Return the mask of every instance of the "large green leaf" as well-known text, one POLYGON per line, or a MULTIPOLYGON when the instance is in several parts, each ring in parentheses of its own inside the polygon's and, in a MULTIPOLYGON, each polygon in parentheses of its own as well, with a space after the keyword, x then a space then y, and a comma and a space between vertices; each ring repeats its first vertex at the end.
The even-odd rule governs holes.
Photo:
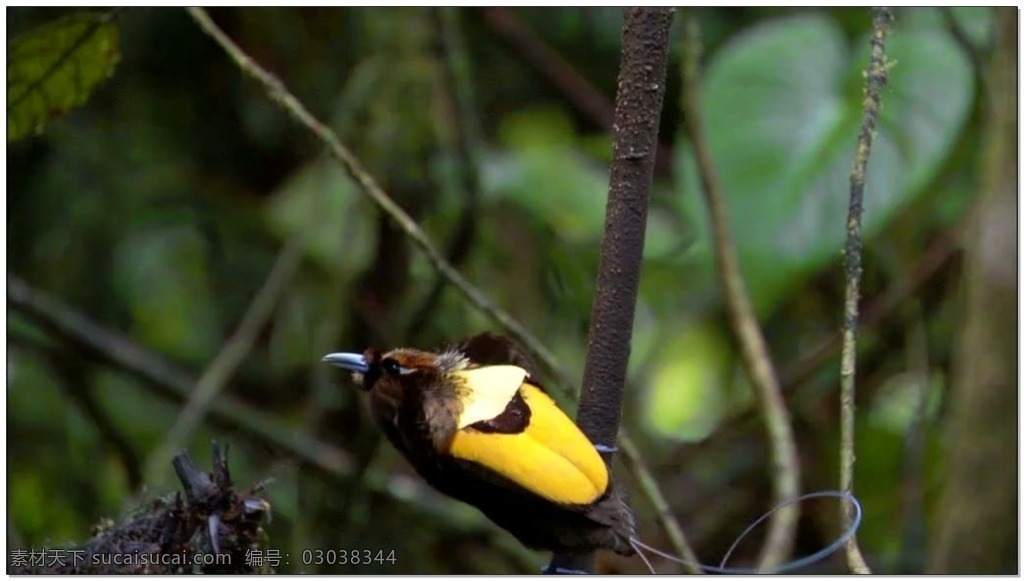
POLYGON ((10 143, 32 132, 41 132, 47 123, 86 101, 96 85, 110 76, 119 58, 117 24, 112 14, 78 13, 54 21, 34 29, 8 42, 7 86, 7 139, 10 143))
MULTIPOLYGON (((859 39, 852 56, 840 28, 829 18, 812 15, 769 22, 738 36, 714 56, 701 83, 702 114, 709 147, 727 196, 729 216, 745 279, 761 313, 771 308, 799 278, 831 261, 838 263, 845 234, 850 171, 862 112, 862 75, 867 61, 868 39, 859 39)), ((883 109, 868 170, 863 226, 866 236, 876 232, 909 200, 923 193, 958 136, 972 101, 973 79, 968 61, 943 29, 921 27, 906 31, 897 26, 888 40, 889 86, 883 96, 883 109)), ((684 208, 696 223, 700 238, 693 251, 705 274, 710 272, 711 258, 707 219, 691 153, 682 147, 684 208)))

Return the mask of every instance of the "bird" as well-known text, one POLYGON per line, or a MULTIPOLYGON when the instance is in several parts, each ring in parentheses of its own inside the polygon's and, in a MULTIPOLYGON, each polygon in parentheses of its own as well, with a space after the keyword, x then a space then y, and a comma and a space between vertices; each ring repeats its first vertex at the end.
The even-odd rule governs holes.
POLYGON ((627 556, 635 554, 635 520, 624 491, 618 487, 600 453, 539 382, 527 354, 512 339, 493 333, 484 333, 433 351, 405 347, 384 351, 372 347, 360 353, 337 352, 323 356, 323 362, 350 371, 355 385, 369 394, 369 411, 388 440, 429 484, 441 492, 473 506, 528 548, 566 554, 586 554, 603 548, 627 556))

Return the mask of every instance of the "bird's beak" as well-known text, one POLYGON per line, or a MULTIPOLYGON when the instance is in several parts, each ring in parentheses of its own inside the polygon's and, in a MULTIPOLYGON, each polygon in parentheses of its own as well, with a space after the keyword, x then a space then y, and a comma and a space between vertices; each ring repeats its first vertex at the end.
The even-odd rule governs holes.
POLYGON ((323 357, 322 361, 330 365, 341 368, 360 373, 364 373, 368 372, 369 368, 365 358, 362 354, 341 352, 328 354, 323 357))

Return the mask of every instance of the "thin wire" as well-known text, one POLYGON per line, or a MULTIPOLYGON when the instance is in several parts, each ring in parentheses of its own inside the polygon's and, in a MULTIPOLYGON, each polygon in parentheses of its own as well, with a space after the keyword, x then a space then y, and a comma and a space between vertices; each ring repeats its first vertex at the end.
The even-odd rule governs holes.
MULTIPOLYGON (((691 562, 659 550, 636 539, 629 539, 635 548, 641 547, 664 558, 677 563, 699 567, 702 571, 710 573, 751 575, 768 573, 776 574, 794 570, 807 566, 823 559, 834 553, 848 541, 857 531, 862 520, 863 511, 860 502, 851 494, 845 491, 822 491, 806 494, 779 504, 750 524, 736 539, 729 548, 718 567, 691 562), (774 569, 762 570, 751 568, 730 568, 725 566, 734 551, 743 539, 761 523, 779 510, 798 502, 816 498, 833 498, 850 502, 855 513, 849 527, 830 545, 812 554, 786 563, 774 569)), ((641 552, 641 557, 653 574, 655 570, 641 552)))

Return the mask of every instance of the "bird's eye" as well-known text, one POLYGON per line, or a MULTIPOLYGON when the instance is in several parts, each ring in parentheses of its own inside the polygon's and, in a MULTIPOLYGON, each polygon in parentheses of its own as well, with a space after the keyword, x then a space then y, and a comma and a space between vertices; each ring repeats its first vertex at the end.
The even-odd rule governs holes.
POLYGON ((393 376, 397 376, 401 375, 403 370, 401 366, 395 359, 391 358, 385 358, 381 363, 381 368, 388 374, 393 376))

